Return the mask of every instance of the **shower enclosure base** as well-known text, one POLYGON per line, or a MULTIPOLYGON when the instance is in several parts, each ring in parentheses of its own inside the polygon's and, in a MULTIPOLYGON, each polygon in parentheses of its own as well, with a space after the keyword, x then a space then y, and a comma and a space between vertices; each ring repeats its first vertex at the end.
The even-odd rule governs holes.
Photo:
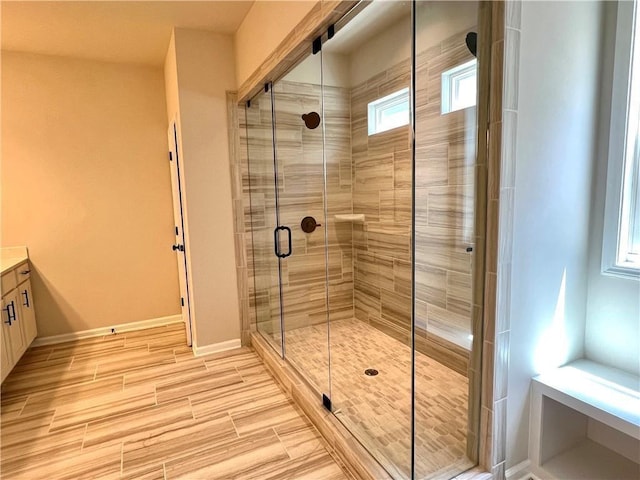
MULTIPOLYGON (((349 438, 345 445, 358 448, 357 454, 349 453, 342 459, 347 464, 355 458, 367 457, 366 465, 375 465, 378 469, 370 478, 380 478, 380 464, 396 478, 409 478, 411 470, 410 440, 411 436, 411 381, 411 351, 409 347, 363 322, 354 319, 331 322, 331 359, 331 398, 335 417, 322 409, 318 419, 335 423, 337 431, 349 438), (364 374, 367 369, 377 369, 378 375, 364 374)), ((449 478, 472 467, 475 463, 466 456, 467 408, 467 378, 426 356, 416 352, 416 474, 416 478, 449 478), (446 407, 438 404, 443 397, 448 399, 446 407)), ((314 347, 327 338, 326 326, 312 326, 286 332, 287 358, 296 358, 295 362, 282 361, 259 333, 253 335, 254 345, 267 364, 275 364, 280 370, 288 372, 287 379, 294 385, 296 391, 306 389, 306 401, 321 409, 320 392, 328 383, 328 357, 314 347), (305 372, 304 382, 297 372, 305 372)), ((323 435, 323 427, 316 425, 323 435)))

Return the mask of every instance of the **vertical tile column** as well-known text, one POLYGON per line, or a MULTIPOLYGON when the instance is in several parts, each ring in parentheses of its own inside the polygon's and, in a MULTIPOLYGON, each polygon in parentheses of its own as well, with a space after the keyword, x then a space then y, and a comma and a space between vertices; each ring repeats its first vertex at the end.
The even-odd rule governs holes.
POLYGON ((507 385, 510 336, 510 302, 512 243, 515 186, 515 144, 516 138, 521 4, 520 0, 509 0, 505 2, 491 2, 491 69, 490 94, 487 177, 487 228, 485 258, 485 289, 484 293, 482 381, 480 463, 483 468, 490 471, 495 479, 505 478, 507 385))
POLYGON ((248 249, 251 243, 251 232, 245 229, 244 213, 245 207, 249 208, 248 195, 248 188, 246 196, 243 187, 243 179, 248 176, 242 172, 247 172, 247 157, 246 142, 240 141, 245 131, 244 110, 238 107, 236 92, 227 92, 227 99, 229 142, 229 155, 233 210, 235 250, 238 295, 240 310, 241 332, 242 346, 250 344, 250 331, 255 328, 255 322, 251 320, 251 311, 249 297, 249 281, 250 275, 248 269, 247 255, 251 253, 248 249))

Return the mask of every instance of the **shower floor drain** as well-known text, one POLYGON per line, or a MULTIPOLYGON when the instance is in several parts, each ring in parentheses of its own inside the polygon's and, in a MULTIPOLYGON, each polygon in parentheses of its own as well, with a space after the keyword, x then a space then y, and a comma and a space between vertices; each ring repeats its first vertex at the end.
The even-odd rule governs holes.
POLYGON ((365 375, 370 376, 375 376, 379 374, 378 370, 369 368, 371 369, 367 369, 364 371, 365 375))

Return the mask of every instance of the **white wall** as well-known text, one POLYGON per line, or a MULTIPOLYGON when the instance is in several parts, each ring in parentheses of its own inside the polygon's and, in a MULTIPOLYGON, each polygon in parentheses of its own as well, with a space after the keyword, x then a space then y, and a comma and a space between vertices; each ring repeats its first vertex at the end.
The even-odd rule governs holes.
POLYGON ((240 327, 235 262, 231 186, 229 163, 226 91, 235 89, 233 46, 232 36, 187 29, 175 29, 165 64, 165 79, 169 120, 175 115, 178 117, 180 150, 184 179, 186 250, 189 268, 192 324, 194 328, 194 342, 196 349, 240 338, 240 327))
POLYGON ((590 213, 599 84, 601 20, 601 4, 593 2, 523 2, 522 10, 517 136, 511 303, 511 332, 507 419, 507 468, 527 459, 530 378, 543 371, 583 356, 584 348, 590 213))
POLYGON ((588 277, 588 296, 585 347, 587 358, 640 375, 640 281, 636 280, 604 275, 601 272, 604 209, 607 180, 608 141, 610 124, 611 95, 616 23, 616 2, 606 2, 604 7, 606 12, 606 31, 603 60, 603 84, 599 116, 601 120, 597 164, 590 245, 590 257, 588 277))
POLYGON ((322 63, 320 63, 320 55, 312 55, 310 51, 308 56, 292 70, 286 74, 284 78, 286 81, 318 85, 322 82, 326 86, 342 87, 346 88, 350 87, 349 76, 349 58, 345 55, 322 51, 322 63))
MULTIPOLYGON (((378 33, 350 53, 350 76, 351 86, 355 86, 367 80, 373 76, 409 58, 411 51, 411 27, 409 11, 408 15, 383 31, 378 33)), ((418 33, 416 37, 416 47, 418 52, 422 52, 464 29, 474 27, 477 23, 477 2, 449 1, 441 2, 418 2, 416 13, 416 28, 418 33)), ((339 42, 339 32, 333 40, 339 42)))

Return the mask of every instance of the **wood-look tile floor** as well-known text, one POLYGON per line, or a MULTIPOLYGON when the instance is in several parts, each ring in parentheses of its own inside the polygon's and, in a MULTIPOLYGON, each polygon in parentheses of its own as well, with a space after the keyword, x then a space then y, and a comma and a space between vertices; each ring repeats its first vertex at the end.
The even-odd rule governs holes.
MULTIPOLYGON (((409 478, 411 474, 411 351, 409 347, 364 322, 355 319, 334 321, 330 323, 331 398, 335 415, 395 478, 409 478), (370 368, 378 370, 377 376, 368 376, 363 372, 370 368)), ((415 447, 416 451, 415 478, 450 478, 474 466, 466 454, 468 402, 468 379, 425 355, 416 352, 415 447)), ((319 389, 327 394, 329 376, 326 324, 287 331, 285 336, 287 359, 319 389)))
POLYGON ((186 343, 183 324, 168 326, 30 349, 2 384, 0 413, 1 419, 1 474, 3 479, 79 479, 83 478, 144 479, 204 478, 245 479, 343 479, 348 477, 326 449, 324 441, 305 416, 281 390, 253 350, 245 348, 205 357, 194 357, 186 343))

